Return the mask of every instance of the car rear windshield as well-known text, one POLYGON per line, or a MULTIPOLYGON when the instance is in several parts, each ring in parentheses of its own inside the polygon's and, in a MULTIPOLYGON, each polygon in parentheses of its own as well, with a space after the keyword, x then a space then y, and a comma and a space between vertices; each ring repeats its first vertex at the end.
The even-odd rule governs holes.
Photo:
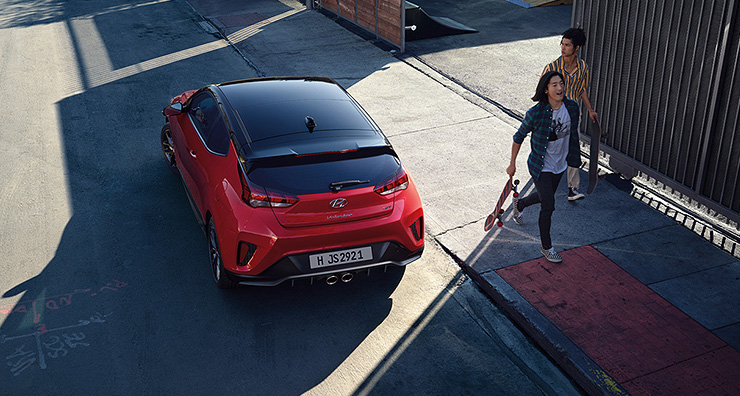
POLYGON ((358 180, 364 183, 344 188, 346 189, 372 187, 382 182, 394 174, 400 168, 400 163, 394 155, 390 154, 373 155, 368 157, 358 157, 356 153, 340 155, 311 156, 304 159, 290 160, 288 165, 282 166, 278 165, 273 162, 268 166, 255 165, 249 172, 249 177, 253 182, 266 188, 297 195, 331 192, 329 185, 338 182, 358 180))
POLYGON ((237 110, 246 128, 250 140, 254 142, 280 136, 302 133, 343 130, 375 130, 371 124, 352 102, 345 100, 316 100, 308 101, 302 100, 268 103, 242 108, 237 110), (306 117, 310 117, 316 125, 311 131, 307 126, 306 117))

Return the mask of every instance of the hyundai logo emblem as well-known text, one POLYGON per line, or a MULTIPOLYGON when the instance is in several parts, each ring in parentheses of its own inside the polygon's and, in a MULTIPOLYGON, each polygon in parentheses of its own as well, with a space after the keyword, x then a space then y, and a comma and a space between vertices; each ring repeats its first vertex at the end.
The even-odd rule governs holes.
POLYGON ((329 203, 331 207, 337 209, 345 207, 347 204, 347 200, 343 198, 338 198, 333 200, 329 203))

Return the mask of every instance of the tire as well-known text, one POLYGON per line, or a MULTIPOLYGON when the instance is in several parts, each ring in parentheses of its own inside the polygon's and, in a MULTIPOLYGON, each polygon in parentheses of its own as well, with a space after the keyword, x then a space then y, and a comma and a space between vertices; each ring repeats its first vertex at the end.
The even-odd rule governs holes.
POLYGON ((214 218, 209 218, 208 227, 208 233, 209 256, 213 278, 217 286, 221 289, 234 289, 238 284, 229 279, 224 269, 218 240, 213 219, 214 218))
POLYGON ((173 144, 171 131, 169 123, 166 123, 163 127, 161 131, 161 136, 160 136, 162 152, 169 168, 172 172, 177 174, 178 170, 175 157, 174 145, 173 144))

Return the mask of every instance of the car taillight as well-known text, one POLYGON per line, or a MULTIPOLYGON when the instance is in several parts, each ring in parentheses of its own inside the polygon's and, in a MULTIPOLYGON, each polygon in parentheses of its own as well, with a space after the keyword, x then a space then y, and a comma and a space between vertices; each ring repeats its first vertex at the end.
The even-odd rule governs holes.
POLYGON ((408 187, 409 181, 408 176, 403 168, 401 168, 401 171, 389 179, 380 184, 376 186, 374 191, 379 194, 384 196, 392 193, 398 191, 404 190, 408 187))
POLYGON ((266 190, 249 182, 240 170, 239 174, 242 187, 242 192, 241 197, 243 201, 254 208, 263 207, 268 207, 283 208, 292 206, 299 201, 298 197, 290 194, 279 192, 266 190))

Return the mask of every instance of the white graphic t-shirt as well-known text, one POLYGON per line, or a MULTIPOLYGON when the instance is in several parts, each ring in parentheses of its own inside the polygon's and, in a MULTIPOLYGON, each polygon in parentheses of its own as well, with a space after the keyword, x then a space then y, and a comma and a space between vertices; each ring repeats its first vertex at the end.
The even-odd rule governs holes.
POLYGON ((571 123, 571 119, 565 104, 562 104, 559 109, 553 111, 552 126, 551 124, 550 138, 544 159, 544 163, 543 172, 551 172, 556 174, 564 172, 567 168, 567 156, 568 152, 571 123))

